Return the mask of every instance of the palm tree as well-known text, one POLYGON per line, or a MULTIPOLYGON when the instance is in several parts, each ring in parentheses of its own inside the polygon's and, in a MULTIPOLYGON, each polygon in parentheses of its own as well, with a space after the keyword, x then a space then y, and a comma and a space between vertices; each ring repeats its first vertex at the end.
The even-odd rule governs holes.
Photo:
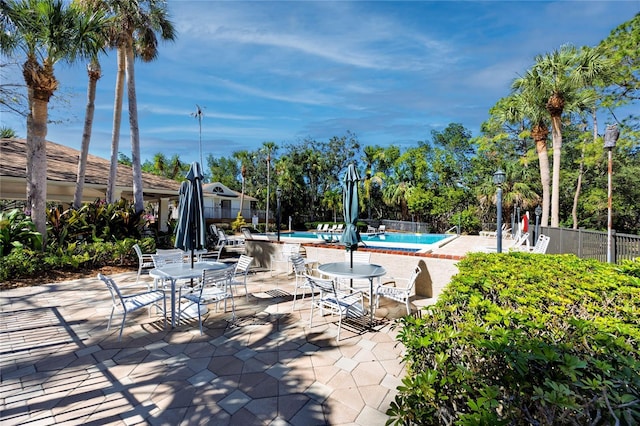
POLYGON ((270 187, 270 180, 271 158, 271 153, 278 148, 274 142, 263 142, 263 146, 262 150, 266 153, 267 178, 267 192, 266 201, 265 224, 265 231, 268 231, 269 227, 269 209, 270 187))
POLYGON ((135 70, 134 61, 136 57, 141 58, 144 62, 149 62, 157 58, 158 52, 157 46, 158 42, 157 33, 164 40, 174 40, 176 35, 174 27, 168 18, 165 1, 159 0, 85 0, 96 8, 108 11, 114 18, 111 30, 110 42, 117 50, 118 71, 117 71, 112 142, 111 165, 107 195, 107 202, 113 202, 116 176, 118 150, 121 119, 123 87, 126 79, 131 139, 134 203, 137 212, 144 210, 140 150, 139 130, 137 112, 137 100, 135 84, 135 70))
POLYGON ((87 99, 87 103, 85 113, 85 120, 82 138, 80 155, 78 160, 78 164, 76 186, 74 194, 73 206, 77 209, 81 207, 82 202, 86 165, 90 142, 95 108, 95 99, 97 82, 101 77, 101 68, 98 59, 94 57, 87 67, 88 78, 87 99))
POLYGON ((606 62, 600 53, 594 49, 585 49, 579 52, 574 46, 564 45, 559 49, 545 55, 536 57, 534 68, 534 72, 540 76, 540 88, 547 98, 545 106, 551 118, 553 153, 553 167, 551 205, 551 227, 559 227, 560 176, 561 166, 562 134, 562 116, 565 111, 573 111, 584 108, 595 102, 592 91, 584 89, 590 86, 599 78, 608 72, 606 62))
POLYGON ((549 218, 551 191, 551 178, 547 143, 549 132, 549 128, 546 110, 544 106, 544 94, 539 90, 541 77, 530 69, 524 75, 513 82, 514 93, 505 99, 503 104, 499 103, 495 112, 501 122, 514 124, 521 123, 529 127, 530 134, 534 142, 538 159, 542 192, 542 209, 541 226, 547 227, 549 218))
POLYGON ((243 151, 238 151, 233 153, 233 157, 237 159, 240 163, 241 177, 242 180, 240 206, 239 213, 241 216, 244 204, 244 197, 246 188, 247 164, 251 161, 251 157, 250 153, 246 150, 241 150, 243 151))
POLYGON ((46 142, 48 115, 48 102, 59 86, 54 74, 54 65, 63 60, 73 62, 79 58, 92 58, 101 47, 101 30, 105 23, 104 15, 99 12, 87 14, 74 4, 66 4, 61 0, 24 0, 2 2, 4 15, 0 23, 0 32, 4 35, 0 39, 2 52, 9 55, 21 49, 27 55, 23 67, 23 74, 27 88, 29 111, 27 118, 27 201, 36 230, 43 235, 43 243, 46 242, 46 181, 47 177, 46 142))

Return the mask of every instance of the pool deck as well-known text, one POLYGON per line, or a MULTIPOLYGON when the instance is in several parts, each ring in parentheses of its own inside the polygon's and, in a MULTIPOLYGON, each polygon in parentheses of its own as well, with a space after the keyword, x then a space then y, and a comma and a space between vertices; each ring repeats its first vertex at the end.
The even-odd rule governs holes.
MULTIPOLYGON (((406 371, 401 359, 403 348, 395 340, 394 319, 403 314, 404 306, 391 301, 383 301, 376 313, 379 323, 373 332, 361 329, 355 323, 343 328, 341 341, 336 341, 336 318, 314 315, 313 327, 309 327, 310 305, 308 296, 293 307, 294 278, 286 273, 255 272, 249 276, 249 301, 242 295, 236 298, 237 319, 233 320, 229 314, 210 312, 205 320, 205 334, 200 337, 196 321, 182 322, 175 330, 165 329, 160 316, 143 312, 132 314, 125 326, 122 343, 117 341, 119 316, 110 331, 105 331, 111 302, 103 283, 93 278, 8 290, 0 293, 0 423, 4 425, 31 424, 193 425, 198 424, 237 425, 384 425, 387 419, 386 412, 406 371)), ((426 259, 434 285, 434 297, 414 299, 414 308, 433 303, 456 270, 455 259, 479 248, 495 245, 495 239, 461 236, 439 249, 426 259)), ((390 271, 402 272, 424 258, 373 253, 372 261, 385 264, 390 271)), ((121 284, 135 284, 135 272, 113 276, 121 284)), ((337 255, 325 250, 324 256, 337 255)))

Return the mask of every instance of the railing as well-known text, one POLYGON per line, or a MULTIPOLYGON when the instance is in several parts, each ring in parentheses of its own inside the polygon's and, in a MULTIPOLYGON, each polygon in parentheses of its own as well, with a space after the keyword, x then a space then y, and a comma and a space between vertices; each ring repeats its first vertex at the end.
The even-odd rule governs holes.
POLYGON ((429 233, 430 229, 429 224, 420 222, 401 221, 395 220, 382 220, 381 224, 385 225, 387 230, 393 230, 402 232, 419 233, 429 233))
MULTIPOLYGON (((550 242, 547 251, 550 254, 574 254, 581 258, 595 259, 603 262, 607 262, 608 240, 608 235, 606 232, 578 229, 541 227, 539 232, 550 237, 550 242)), ((612 241, 611 250, 614 263, 618 263, 624 259, 630 260, 635 258, 640 257, 640 235, 623 234, 612 232, 612 241)))

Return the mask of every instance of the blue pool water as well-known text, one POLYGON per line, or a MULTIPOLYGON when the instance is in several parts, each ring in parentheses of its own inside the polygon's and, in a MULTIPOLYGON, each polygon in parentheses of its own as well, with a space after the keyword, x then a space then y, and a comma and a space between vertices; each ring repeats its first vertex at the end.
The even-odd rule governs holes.
MULTIPOLYGON (((444 243, 448 239, 453 237, 449 234, 425 234, 387 232, 383 234, 361 234, 361 238, 365 246, 377 248, 386 248, 410 251, 421 251, 431 249, 444 243)), ((281 234, 281 237, 296 240, 316 241, 320 240, 338 242, 342 233, 331 233, 303 232, 298 231, 294 232, 281 234)))

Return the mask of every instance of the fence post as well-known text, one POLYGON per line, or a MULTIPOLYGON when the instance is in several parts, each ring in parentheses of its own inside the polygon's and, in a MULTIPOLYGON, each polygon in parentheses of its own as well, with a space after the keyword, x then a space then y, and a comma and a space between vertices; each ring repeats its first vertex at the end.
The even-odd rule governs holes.
POLYGON ((611 231, 611 246, 612 258, 612 262, 616 264, 618 263, 617 242, 617 236, 616 232, 613 228, 611 231))

